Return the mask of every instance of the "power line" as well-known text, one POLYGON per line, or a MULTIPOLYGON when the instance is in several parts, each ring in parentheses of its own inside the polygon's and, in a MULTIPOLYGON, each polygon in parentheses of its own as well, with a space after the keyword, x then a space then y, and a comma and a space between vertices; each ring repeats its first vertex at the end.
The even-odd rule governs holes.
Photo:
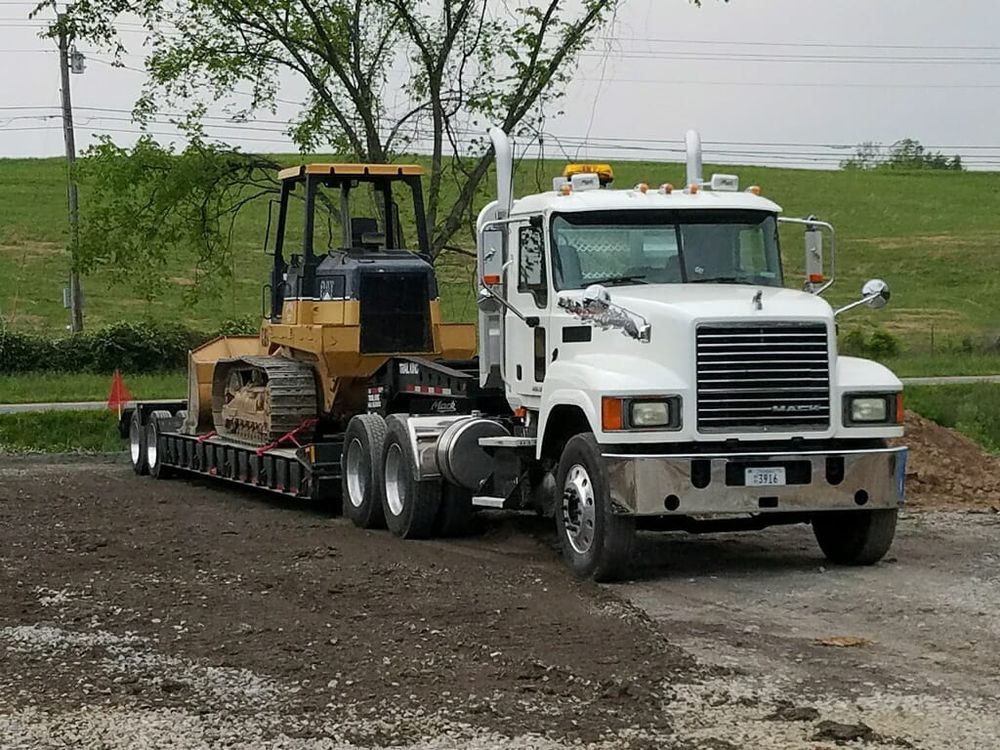
MULTIPOLYGON (((791 142, 706 140, 705 144, 711 149, 711 153, 729 156, 772 158, 790 160, 817 160, 840 161, 848 152, 853 153, 858 144, 844 144, 791 142)), ((673 139, 561 136, 546 132, 546 136, 569 147, 588 146, 603 150, 683 154, 682 141, 673 139)), ((276 128, 262 127, 251 121, 233 121, 227 118, 207 116, 220 122, 201 123, 210 137, 222 137, 208 131, 217 130, 235 130, 240 132, 227 136, 238 140, 244 137, 239 133, 264 133, 285 134, 293 124, 289 121, 269 120, 264 123, 286 126, 276 128)), ((925 144, 927 150, 966 151, 980 151, 966 158, 975 160, 1000 158, 1000 145, 974 144, 925 144)), ((453 129, 460 143, 471 146, 483 135, 477 130, 458 127, 453 129)), ((135 122, 131 117, 100 114, 81 120, 81 125, 103 122, 135 122)), ((10 115, 5 122, 28 119, 55 119, 55 114, 10 115)), ((110 112, 127 116, 130 111, 123 109, 91 107, 75 107, 77 111, 110 112)), ((178 126, 176 122, 166 119, 170 113, 160 113, 149 120, 150 124, 178 126)), ((427 128, 415 128, 412 136, 417 140, 432 138, 433 132, 427 128)), ((40 125, 33 127, 0 127, 0 132, 13 132, 44 128, 40 125)), ((288 139, 261 139, 270 142, 293 143, 288 139)), ((125 132, 153 132, 142 128, 125 132)), ((184 131, 169 135, 185 136, 184 131)))
MULTIPOLYGON (((612 76, 605 79, 617 83, 652 85, 711 86, 802 88, 841 88, 882 89, 891 88, 929 90, 1000 89, 1000 84, 971 83, 965 84, 860 83, 850 82, 770 82, 748 81, 692 80, 662 79, 644 79, 622 78, 612 76)), ((600 79, 586 76, 575 76, 575 80, 595 81, 600 79)))
MULTIPOLYGON (((774 53, 768 54, 712 52, 655 51, 621 50, 615 56, 620 59, 686 61, 694 61, 768 63, 792 62, 810 64, 855 64, 932 65, 936 64, 957 65, 1000 65, 1000 57, 933 57, 921 56, 917 57, 889 56, 802 55, 774 53)), ((600 57, 601 53, 589 51, 580 53, 581 57, 600 57)))
POLYGON ((864 49, 938 50, 989 51, 1000 51, 1000 46, 904 44, 884 43, 847 43, 825 42, 781 42, 759 41, 730 41, 718 39, 713 40, 641 37, 596 37, 596 39, 610 39, 614 41, 631 43, 642 42, 661 44, 743 46, 751 47, 821 48, 864 49))

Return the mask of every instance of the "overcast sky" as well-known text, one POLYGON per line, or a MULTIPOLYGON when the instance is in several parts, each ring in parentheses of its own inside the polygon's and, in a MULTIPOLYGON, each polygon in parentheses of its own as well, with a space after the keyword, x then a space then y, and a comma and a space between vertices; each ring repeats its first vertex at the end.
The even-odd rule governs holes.
MULTIPOLYGON (((930 147, 962 155, 965 163, 1000 169, 1000 2, 993 0, 736 0, 726 4, 709 0, 699 10, 683 0, 625 0, 613 24, 582 58, 561 107, 566 113, 547 122, 546 155, 609 155, 621 158, 679 157, 674 150, 688 126, 700 129, 709 161, 833 167, 849 151, 833 148, 868 140, 887 142, 912 136, 930 147)), ((23 21, 32 3, 0 0, 0 156, 49 156, 63 153, 58 107, 58 64, 52 43, 37 38, 38 28, 23 21)), ((72 77, 78 144, 82 149, 101 131, 126 144, 135 138, 128 114, 144 77, 141 71, 112 68, 92 54, 85 74, 72 77)), ((293 103, 281 103, 277 115, 263 114, 252 130, 219 123, 212 132, 249 150, 295 150, 280 131, 296 109, 293 103)), ((280 95, 289 102, 301 100, 304 90, 291 82, 280 95)), ((140 36, 123 24, 124 38, 141 54, 140 36)), ((124 59, 127 65, 142 68, 142 54, 124 59)), ((174 132, 167 124, 152 130, 174 132)))

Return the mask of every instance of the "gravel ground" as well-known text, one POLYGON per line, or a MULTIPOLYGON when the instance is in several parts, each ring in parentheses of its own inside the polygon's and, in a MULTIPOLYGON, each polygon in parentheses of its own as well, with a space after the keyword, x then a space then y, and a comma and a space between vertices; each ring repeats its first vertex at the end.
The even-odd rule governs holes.
POLYGON ((831 568, 820 558, 808 527, 788 527, 754 535, 717 535, 709 537, 646 537, 639 579, 615 590, 659 624, 670 642, 694 657, 700 665, 724 670, 724 674, 678 688, 678 700, 691 706, 691 712, 670 712, 675 730, 684 737, 712 736, 738 747, 814 749, 824 721, 841 724, 843 734, 868 747, 969 748, 992 750, 1000 746, 1000 650, 1000 514, 937 512, 904 515, 893 550, 881 564, 866 568, 831 568))
POLYGON ((451 542, 400 542, 384 532, 363 532, 321 511, 215 485, 139 479, 125 466, 99 463, 17 464, 11 458, 0 466, 0 735, 0 747, 144 747, 263 746, 296 748, 401 745, 436 747, 548 747, 568 741, 627 748, 673 735, 661 708, 676 684, 696 677, 695 662, 663 640, 653 624, 609 592, 568 578, 552 549, 547 525, 513 516, 489 521, 474 538, 451 542))
POLYGON ((121 464, 90 462, 40 464, 4 457, 0 469, 0 748, 340 748, 397 746, 419 748, 746 748, 997 748, 1000 728, 995 709, 1000 657, 993 644, 1000 633, 1000 516, 989 513, 925 513, 904 519, 891 558, 872 569, 825 568, 807 527, 795 527, 748 535, 642 537, 634 582, 612 588, 583 584, 569 578, 558 559, 548 525, 534 518, 483 514, 477 535, 448 542, 399 542, 384 532, 362 532, 322 511, 210 484, 139 479, 121 464))

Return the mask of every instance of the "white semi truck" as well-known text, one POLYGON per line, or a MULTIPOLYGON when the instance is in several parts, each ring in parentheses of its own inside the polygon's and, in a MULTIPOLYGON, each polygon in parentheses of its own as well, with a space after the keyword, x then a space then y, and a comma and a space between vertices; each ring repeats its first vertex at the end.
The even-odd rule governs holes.
MULTIPOLYGON (((904 494, 907 450, 887 443, 903 434, 902 383, 878 363, 837 354, 835 316, 858 305, 884 306, 890 291, 880 279, 865 283, 860 300, 835 311, 820 295, 834 282, 836 249, 833 227, 814 218, 782 219, 780 207, 729 175, 702 176, 700 138, 689 131, 686 184, 613 188, 610 166, 570 165, 549 191, 512 200, 512 148, 502 130, 490 132, 496 156, 497 198, 478 215, 478 358, 446 359, 450 334, 438 320, 432 267, 418 254, 360 246, 348 238, 317 267, 319 298, 283 277, 279 241, 274 282, 284 295, 255 339, 221 339, 201 349, 261 349, 272 370, 315 361, 277 346, 269 337, 291 321, 290 304, 309 305, 311 324, 288 330, 302 350, 319 341, 331 351, 331 370, 317 369, 317 386, 358 389, 346 408, 304 423, 262 447, 194 424, 194 401, 169 410, 139 404, 133 416, 132 465, 161 478, 176 473, 211 475, 290 496, 323 501, 340 498, 344 512, 358 527, 386 526, 399 537, 447 536, 463 530, 476 507, 532 510, 553 518, 564 558, 576 575, 606 581, 626 577, 637 530, 735 531, 792 523, 810 523, 823 554, 838 564, 872 564, 890 548, 904 494), (779 244, 780 222, 804 226, 806 279, 786 280, 779 244), (391 280, 404 304, 385 294, 351 295, 355 275, 361 286, 391 280), (402 332, 421 333, 410 348, 398 346, 397 318, 402 332), (823 233, 829 236, 829 261, 823 259, 823 233), (336 379, 349 364, 355 379, 336 379)), ((313 165, 291 175, 308 185, 336 174, 361 174, 359 165, 313 165)), ((213 382, 213 362, 192 352, 192 383, 213 382)), ((203 389, 195 415, 212 406, 225 416, 226 395, 203 389)), ((308 213, 305 257, 313 258, 308 213)), ((396 168, 365 166, 366 176, 396 168)), ((252 377, 242 390, 263 391, 252 377)))
POLYGON ((442 483, 452 499, 468 494, 474 506, 534 509, 553 515, 565 561, 577 575, 608 581, 626 575, 637 528, 700 531, 756 529, 782 523, 811 523, 823 554, 838 564, 871 564, 882 558, 891 545, 903 494, 907 449, 886 444, 903 433, 902 383, 886 366, 837 353, 835 315, 861 304, 880 307, 890 298, 885 282, 868 281, 858 302, 835 311, 820 295, 835 280, 834 228, 815 219, 781 220, 781 208, 752 187, 742 192, 734 175, 702 176, 700 137, 688 133, 687 184, 610 189, 611 170, 604 165, 571 165, 548 191, 512 200, 512 159, 507 135, 496 129, 490 132, 497 159, 497 198, 478 217, 479 337, 479 386, 502 392, 510 413, 391 417, 383 478, 386 514, 411 512, 423 486, 435 494, 442 483), (807 279, 792 289, 783 272, 777 229, 783 220, 805 225, 807 279), (829 273, 824 275, 822 232, 830 234, 829 273))

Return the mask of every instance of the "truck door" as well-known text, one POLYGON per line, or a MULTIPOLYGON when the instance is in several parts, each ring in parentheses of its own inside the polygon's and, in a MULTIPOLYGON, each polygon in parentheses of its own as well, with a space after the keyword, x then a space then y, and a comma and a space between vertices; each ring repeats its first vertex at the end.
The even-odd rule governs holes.
POLYGON ((525 223, 512 225, 510 234, 513 262, 507 271, 506 285, 508 302, 524 316, 538 318, 539 324, 532 329, 510 311, 506 312, 505 327, 507 338, 505 350, 506 389, 513 405, 539 408, 547 360, 547 341, 550 295, 548 279, 549 275, 542 216, 526 219, 525 223))

